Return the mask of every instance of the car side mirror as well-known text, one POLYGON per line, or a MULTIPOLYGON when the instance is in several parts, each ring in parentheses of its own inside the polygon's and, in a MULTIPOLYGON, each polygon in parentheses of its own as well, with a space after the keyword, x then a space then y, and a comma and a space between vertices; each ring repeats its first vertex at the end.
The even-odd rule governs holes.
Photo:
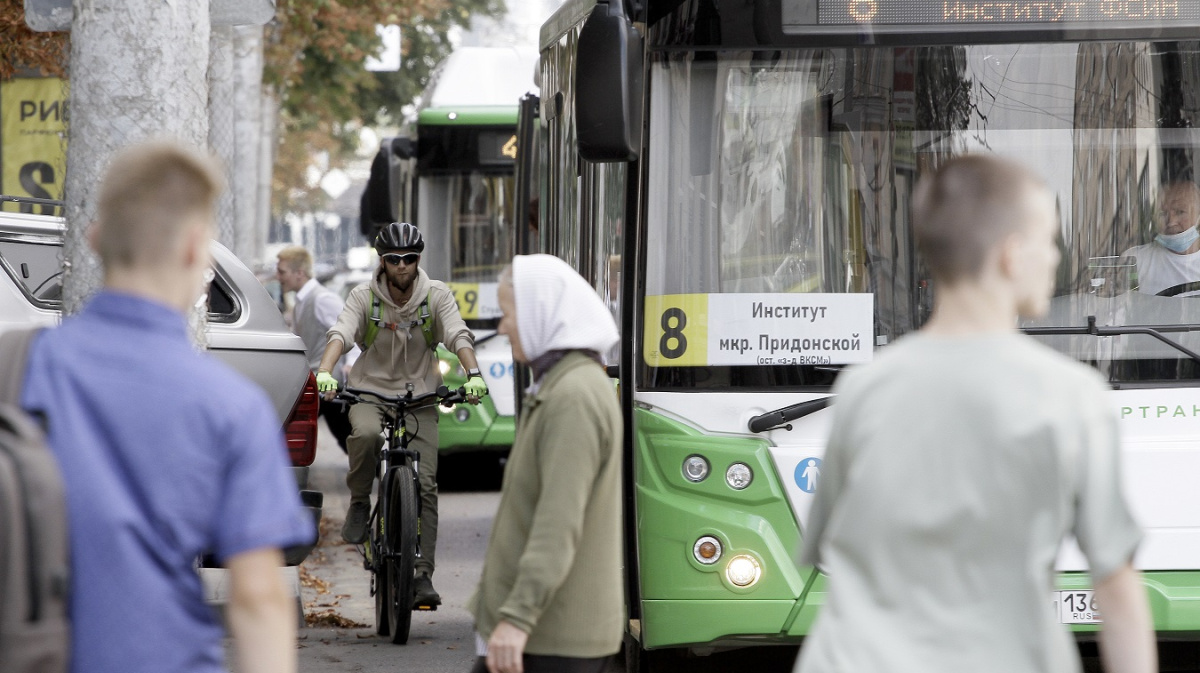
POLYGON ((579 155, 586 160, 596 162, 625 162, 637 160, 640 154, 642 138, 643 39, 625 13, 624 0, 600 0, 592 10, 579 35, 575 86, 576 104, 576 126, 579 155))

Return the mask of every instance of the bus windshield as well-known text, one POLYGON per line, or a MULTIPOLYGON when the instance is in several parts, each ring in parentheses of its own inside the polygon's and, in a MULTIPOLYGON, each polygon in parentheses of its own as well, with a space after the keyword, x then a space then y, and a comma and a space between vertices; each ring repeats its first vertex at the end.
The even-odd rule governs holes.
POLYGON ((496 297, 497 279, 501 270, 510 262, 513 251, 514 175, 467 171, 420 177, 418 181, 421 226, 426 239, 425 267, 432 277, 446 281, 454 293, 464 318, 471 329, 495 329, 500 313, 496 297))
POLYGON ((421 177, 422 207, 430 212, 430 220, 447 223, 444 233, 448 238, 443 249, 449 251, 449 265, 442 277, 454 282, 494 282, 502 268, 511 260, 513 203, 512 199, 513 179, 512 175, 489 175, 477 172, 421 177))
POLYGON ((1200 362, 1148 334, 1067 334, 1084 326, 1151 326, 1190 349, 1200 350, 1200 290, 1200 244, 1165 236, 1170 218, 1200 221, 1200 196, 1193 165, 1200 134, 1193 126, 1200 111, 1200 43, 1088 42, 980 46, 876 47, 744 52, 661 52, 651 65, 644 318, 639 354, 639 384, 646 389, 764 388, 771 386, 829 387, 841 366, 865 361, 928 319, 937 288, 917 252, 911 231, 910 200, 918 176, 950 157, 969 152, 991 152, 1016 159, 1038 171, 1058 197, 1062 255, 1052 307, 1046 316, 1022 324, 1048 345, 1097 368, 1115 384, 1200 378, 1200 362))

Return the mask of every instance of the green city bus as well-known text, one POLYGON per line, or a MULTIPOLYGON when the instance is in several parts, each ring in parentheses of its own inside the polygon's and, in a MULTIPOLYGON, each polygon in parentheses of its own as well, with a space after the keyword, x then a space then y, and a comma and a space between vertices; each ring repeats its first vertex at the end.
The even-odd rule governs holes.
MULTIPOLYGON (((1051 311, 1022 328, 1052 347, 1097 369, 1111 382, 1112 411, 1120 420, 1128 500, 1147 535, 1137 556, 1161 641, 1200 639, 1200 492, 1190 481, 1200 470, 1200 305, 1185 284, 1152 293, 1131 251, 1155 238, 1154 212, 1165 183, 1196 180, 1200 128, 1200 1, 1182 0, 569 0, 542 26, 539 105, 523 120, 536 140, 529 188, 539 202, 537 236, 520 251, 553 253, 573 264, 612 306, 623 335, 617 375, 626 424, 625 507, 629 670, 646 670, 648 649, 702 654, 727 647, 800 643, 826 598, 822 572, 796 564, 830 422, 831 387, 844 367, 862 363, 928 320, 935 286, 913 242, 909 205, 917 176, 955 155, 985 151, 1018 159, 1038 171, 1059 197, 1062 255, 1051 311)), ((1085 642, 1100 627, 1082 554, 1068 541, 1057 560, 1058 586, 1046 596, 1047 606, 1085 642)))
MULTIPOLYGON (((490 451, 507 452, 513 440, 515 404, 511 351, 507 338, 495 333, 500 314, 496 298, 496 281, 499 271, 512 260, 515 233, 514 186, 518 97, 533 89, 535 51, 512 48, 459 47, 438 67, 419 101, 411 135, 386 139, 376 161, 386 164, 388 180, 376 183, 368 190, 374 198, 382 198, 395 218, 416 223, 427 243, 421 264, 432 278, 445 281, 455 293, 463 317, 476 336, 476 356, 490 392, 478 405, 458 405, 452 408, 438 407, 445 413, 439 426, 439 445, 441 452, 490 451)), ((456 387, 465 383, 465 373, 454 353, 439 347, 440 368, 447 385, 456 387)))

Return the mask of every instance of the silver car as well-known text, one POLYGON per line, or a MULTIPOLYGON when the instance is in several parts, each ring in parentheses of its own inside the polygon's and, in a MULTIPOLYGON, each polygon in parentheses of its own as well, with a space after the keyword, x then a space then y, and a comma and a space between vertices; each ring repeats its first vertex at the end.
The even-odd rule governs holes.
MULTIPOLYGON (((314 516, 314 540, 321 513, 322 493, 306 490, 308 467, 315 459, 318 397, 315 382, 307 366, 303 341, 289 330, 275 304, 250 270, 225 247, 214 241, 212 251, 215 276, 210 286, 207 337, 210 352, 261 386, 271 398, 286 438, 301 497, 314 516)), ((0 213, 0 331, 38 325, 54 325, 60 320, 63 265, 64 222, 61 217, 7 212, 0 213)), ((313 550, 311 545, 286 550, 288 565, 297 565, 313 550)))

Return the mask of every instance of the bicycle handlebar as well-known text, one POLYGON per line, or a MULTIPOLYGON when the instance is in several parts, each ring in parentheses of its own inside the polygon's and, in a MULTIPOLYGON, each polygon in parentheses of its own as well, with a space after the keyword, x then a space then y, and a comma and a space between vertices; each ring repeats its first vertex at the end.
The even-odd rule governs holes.
POLYGON ((464 387, 452 391, 443 385, 432 391, 414 396, 411 391, 401 395, 388 395, 374 391, 346 386, 334 397, 334 401, 346 404, 366 403, 397 408, 401 412, 434 404, 440 404, 447 406, 466 401, 467 397, 464 387), (361 399, 365 395, 376 398, 378 402, 361 399))

